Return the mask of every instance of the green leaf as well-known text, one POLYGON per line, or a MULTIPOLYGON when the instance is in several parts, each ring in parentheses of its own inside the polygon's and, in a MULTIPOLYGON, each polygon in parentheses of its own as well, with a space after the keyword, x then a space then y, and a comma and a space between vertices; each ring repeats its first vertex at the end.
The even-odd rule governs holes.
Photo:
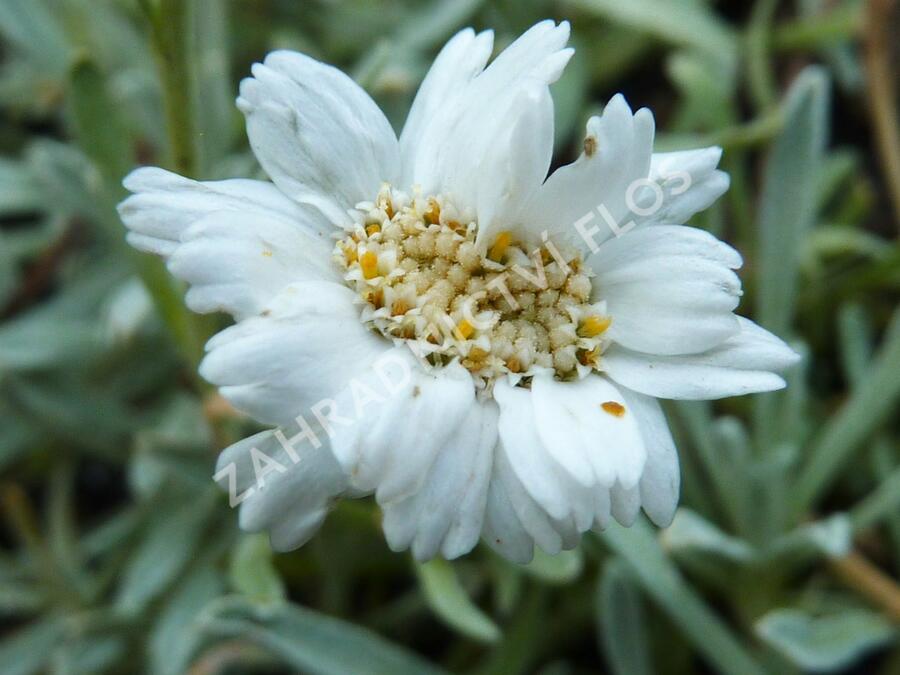
POLYGON ((265 649, 291 667, 311 675, 386 675, 438 675, 444 672, 403 648, 393 644, 369 630, 313 611, 296 605, 254 605, 240 599, 230 598, 221 601, 209 610, 202 622, 203 631, 212 637, 245 639, 265 649))
POLYGON ((737 49, 736 37, 728 26, 704 4, 690 0, 631 0, 624 2, 617 0, 572 0, 572 4, 583 10, 603 17, 609 20, 652 35, 665 42, 685 46, 689 46, 716 57, 724 72, 733 74, 737 49))
MULTIPOLYGON (((796 77, 783 103, 784 125, 767 158, 758 215, 759 247, 757 255, 758 283, 756 321, 782 338, 790 334, 797 298, 800 264, 807 238, 814 224, 818 202, 817 181, 823 164, 828 132, 828 112, 830 84, 826 71, 816 66, 809 66, 796 77)), ((774 448, 780 431, 784 431, 785 424, 777 422, 779 405, 783 395, 776 393, 758 397, 755 403, 754 422, 758 444, 764 448, 774 448)))
POLYGON ((127 652, 127 641, 123 635, 91 634, 72 638, 61 645, 53 652, 51 675, 94 675, 105 672, 114 664, 124 657, 127 652))
POLYGON ((832 672, 849 667, 867 652, 891 641, 896 631, 885 618, 870 612, 859 610, 845 610, 830 616, 813 617, 800 610, 792 609, 779 609, 768 613, 757 622, 756 631, 759 636, 798 667, 809 671, 832 672))
POLYGON ((6 241, 7 236, 0 230, 0 309, 6 306, 17 285, 19 277, 18 267, 6 241))
POLYGON ((39 210, 40 202, 40 195, 36 184, 26 164, 8 159, 0 159, 0 215, 7 216, 30 212, 39 210))
POLYGON ((598 588, 595 607, 600 640, 611 669, 615 675, 652 675, 654 671, 650 653, 650 646, 644 609, 639 590, 629 573, 626 564, 614 557, 604 568, 598 588))
POLYGON ((29 60, 34 63, 43 70, 61 74, 65 68, 68 55, 68 45, 66 37, 54 14, 44 0, 30 0, 26 3, 19 0, 0 0, 0 34, 29 60))
POLYGON ((476 640, 489 643, 497 641, 501 635, 500 629, 492 619, 474 604, 460 582, 451 563, 442 559, 435 559, 427 563, 416 565, 416 570, 425 599, 432 611, 446 623, 464 635, 476 640))
POLYGON ((0 580, 0 618, 12 617, 36 614, 47 602, 46 594, 39 586, 18 578, 8 580, 4 579, 0 580))
POLYGON ((750 486, 740 464, 734 465, 728 460, 741 458, 732 453, 723 455, 721 451, 721 439, 710 433, 713 422, 710 405, 706 402, 686 401, 673 402, 673 407, 706 474, 712 479, 706 489, 716 498, 717 508, 725 520, 738 531, 745 531, 752 514, 748 508, 750 486))
POLYGON ((85 55, 74 63, 70 73, 70 100, 75 137, 83 150, 99 168, 105 177, 111 194, 120 194, 124 191, 120 184, 123 177, 133 166, 131 147, 127 127, 121 116, 121 110, 110 97, 108 79, 98 66, 85 55))
POLYGON ((797 295, 798 267, 804 241, 814 223, 817 200, 817 179, 823 160, 828 131, 829 80, 825 71, 812 65, 797 76, 788 93, 784 105, 784 127, 775 142, 766 163, 758 226, 760 237, 757 261, 759 283, 757 317, 760 324, 780 335, 788 333, 797 295))
POLYGON ((12 378, 8 384, 9 394, 20 414, 41 425, 42 429, 59 439, 64 439, 76 447, 87 448, 108 456, 115 456, 120 452, 125 435, 134 428, 135 418, 124 402, 95 385, 65 373, 57 373, 50 377, 12 378), (87 428, 91 433, 84 433, 87 428))
POLYGON ((665 548, 674 552, 685 551, 697 551, 714 554, 735 562, 748 562, 756 556, 753 548, 745 541, 728 535, 711 522, 687 508, 679 508, 672 523, 662 534, 662 542, 665 548))
POLYGON ((179 675, 189 671, 189 660, 199 644, 201 635, 197 627, 197 621, 203 609, 223 592, 224 586, 221 574, 209 563, 195 566, 167 597, 149 637, 149 658, 150 672, 154 675, 179 675))
POLYGON ((621 557, 645 592, 662 608, 698 651, 720 672, 726 675, 765 675, 764 669, 742 645, 713 611, 709 608, 680 575, 677 569, 665 555, 645 522, 641 520, 629 529, 613 525, 602 534, 603 541, 621 557))
MULTIPOLYGON (((895 466, 891 472, 881 478, 877 488, 869 493, 866 497, 854 506, 850 513, 853 529, 857 531, 870 527, 887 517, 896 517, 900 508, 900 466, 895 466)), ((890 446, 887 447, 890 452, 890 446)))
POLYGON ((888 255, 892 249, 891 244, 875 235, 851 226, 837 225, 824 225, 812 231, 806 243, 807 256, 816 261, 832 256, 863 256, 875 258, 888 255))
POLYGON ((397 39, 408 46, 417 49, 427 49, 445 40, 454 32, 462 28, 481 7, 485 4, 485 0, 433 0, 427 6, 411 16, 398 33, 397 39))
POLYGON ((95 322, 85 319, 62 320, 51 315, 34 315, 30 314, 0 327, 0 374, 50 368, 55 366, 83 362, 97 355, 104 347, 104 340, 95 322))
POLYGON ((51 655, 53 649, 65 635, 65 628, 63 620, 57 617, 44 618, 7 635, 0 645, 0 661, 3 665, 4 675, 28 675, 41 672, 51 655))
POLYGON ((558 585, 568 584, 576 579, 581 575, 584 565, 584 558, 580 547, 568 551, 564 550, 555 555, 550 555, 535 547, 533 561, 521 568, 527 573, 543 582, 558 585))
POLYGON ((846 513, 836 513, 826 518, 803 526, 777 539, 767 548, 766 553, 773 558, 779 558, 789 554, 811 555, 813 557, 825 556, 832 557, 841 557, 846 555, 850 552, 853 542, 853 521, 846 513))
POLYGON ((151 600, 169 586, 184 569, 201 543, 201 539, 217 501, 213 492, 208 492, 198 498, 172 503, 171 495, 166 497, 166 506, 153 511, 148 526, 125 568, 115 603, 120 610, 128 614, 136 614, 151 600))
POLYGON ((666 61, 666 70, 669 77, 681 92, 679 113, 674 123, 668 126, 673 132, 679 129, 690 130, 723 128, 735 123, 735 113, 730 98, 731 92, 728 88, 728 81, 717 71, 716 64, 706 55, 688 49, 674 54, 666 61))
POLYGON ((871 358, 872 346, 872 329, 870 320, 863 307, 859 304, 844 304, 840 309, 838 316, 839 343, 841 350, 841 360, 844 375, 855 387, 862 381, 871 358))
POLYGON ((21 415, 15 414, 5 406, 0 406, 0 418, 3 422, 0 426, 0 470, 5 470, 37 444, 44 435, 44 431, 30 420, 22 419, 21 415))
POLYGON ((813 443, 808 460, 793 491, 793 513, 799 518, 836 479, 859 445, 866 439, 894 412, 897 400, 900 396, 900 309, 894 315, 882 346, 866 371, 867 375, 836 414, 829 417, 813 443))
POLYGON ((231 584, 235 589, 253 601, 263 603, 270 603, 283 601, 287 595, 281 578, 274 566, 272 559, 273 553, 266 534, 244 535, 240 540, 231 557, 229 572, 231 584))
POLYGON ((103 223, 105 215, 103 207, 108 201, 102 174, 86 155, 76 147, 49 140, 42 139, 31 143, 26 154, 27 164, 41 192, 42 204, 47 212, 67 217, 79 216, 93 223, 103 223))

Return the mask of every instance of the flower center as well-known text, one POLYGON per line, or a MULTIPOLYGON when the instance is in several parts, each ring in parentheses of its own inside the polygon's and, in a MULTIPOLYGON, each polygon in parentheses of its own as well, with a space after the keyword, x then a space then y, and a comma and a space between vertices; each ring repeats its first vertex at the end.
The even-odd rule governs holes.
POLYGON ((591 281, 578 253, 563 252, 550 241, 530 253, 507 232, 500 232, 482 256, 476 248, 477 223, 466 221, 449 200, 441 196, 410 196, 385 186, 374 202, 357 205, 357 226, 336 244, 334 256, 349 286, 358 293, 363 305, 362 320, 387 337, 410 342, 418 354, 437 367, 456 359, 484 383, 506 372, 526 376, 551 369, 560 380, 581 377, 597 367, 606 342, 604 334, 611 322, 602 303, 590 303, 591 281))

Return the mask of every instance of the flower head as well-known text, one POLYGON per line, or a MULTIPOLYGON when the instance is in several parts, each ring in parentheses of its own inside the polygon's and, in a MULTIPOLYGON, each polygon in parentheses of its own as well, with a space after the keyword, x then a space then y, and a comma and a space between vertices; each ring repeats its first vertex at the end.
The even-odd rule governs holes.
POLYGON ((272 181, 195 182, 155 168, 138 169, 125 182, 132 195, 119 207, 133 246, 165 256, 171 273, 191 284, 186 303, 197 312, 227 311, 237 322, 211 339, 200 371, 235 407, 276 428, 244 440, 223 451, 216 476, 231 488, 245 530, 269 530, 276 549, 297 548, 313 535, 335 499, 373 494, 384 511, 384 530, 392 549, 411 549, 419 559, 464 555, 481 538, 515 562, 530 560, 535 543, 549 553, 575 546, 583 532, 617 521, 630 525, 641 509, 663 527, 673 516, 680 486, 676 451, 657 398, 704 399, 778 389, 785 383, 776 373, 797 359, 782 341, 733 312, 740 297, 740 254, 705 231, 682 225, 727 190, 728 176, 717 169, 719 148, 653 154, 654 119, 646 108, 633 113, 620 95, 587 123, 582 156, 548 176, 552 153, 553 107, 549 89, 569 60, 568 25, 546 21, 533 27, 489 63, 492 32, 461 31, 443 48, 419 90, 399 140, 374 102, 343 73, 299 53, 275 51, 242 83, 239 100, 253 151, 272 181))

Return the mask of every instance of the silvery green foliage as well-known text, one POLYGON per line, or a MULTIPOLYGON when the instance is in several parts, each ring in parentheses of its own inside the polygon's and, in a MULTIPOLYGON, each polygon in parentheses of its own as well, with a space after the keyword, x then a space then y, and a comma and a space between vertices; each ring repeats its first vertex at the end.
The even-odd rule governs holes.
MULTIPOLYGON (((184 41, 191 77, 197 178, 211 179, 257 173, 231 99, 249 63, 276 47, 299 48, 354 74, 398 127, 437 47, 462 26, 493 27, 502 45, 531 23, 549 16, 572 20, 574 41, 582 56, 554 86, 558 164, 574 157, 578 124, 616 89, 657 109, 666 149, 722 144, 732 181, 731 196, 694 222, 747 253, 747 306, 766 328, 786 333, 805 360, 785 391, 743 400, 672 405, 669 410, 682 458, 684 508, 666 533, 643 523, 588 538, 578 550, 516 568, 481 548, 460 562, 421 566, 387 551, 368 501, 339 507, 314 544, 295 554, 275 555, 264 538, 239 534, 235 516, 210 480, 217 450, 258 430, 245 419, 222 413, 192 376, 191 351, 137 284, 162 277, 126 251, 114 206, 124 196, 118 179, 137 162, 169 162, 165 107, 143 5, 156 10, 168 0, 0 0, 0 322, 0 501, 6 525, 0 563, 1 660, 3 673, 239 672, 402 673, 662 672, 671 673, 893 672, 899 659, 895 627, 883 612, 889 597, 863 593, 834 564, 853 550, 896 591, 900 558, 900 478, 895 414, 900 393, 900 317, 895 312, 898 256, 884 179, 875 161, 855 32, 862 3, 775 3, 759 0, 745 11, 689 0, 493 2, 489 0, 269 3, 190 0, 184 41), (796 63, 819 64, 796 75, 796 63)), ((192 326, 200 341, 219 325, 192 326)))

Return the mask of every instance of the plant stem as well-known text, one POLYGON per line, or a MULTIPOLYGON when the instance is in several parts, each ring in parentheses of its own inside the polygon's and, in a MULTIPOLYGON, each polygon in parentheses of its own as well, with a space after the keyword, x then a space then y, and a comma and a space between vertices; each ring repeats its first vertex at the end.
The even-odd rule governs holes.
POLYGON ((186 0, 159 0, 155 8, 146 0, 141 3, 150 24, 151 36, 163 91, 163 100, 170 147, 170 160, 173 169, 182 175, 193 176, 197 169, 197 150, 193 101, 193 88, 194 84, 189 65, 189 26, 191 3, 186 0))
POLYGON ((842 41, 852 39, 860 33, 862 25, 862 14, 857 3, 846 3, 846 5, 819 15, 802 17, 783 23, 774 30, 774 46, 780 50, 806 50, 815 49, 842 41))
POLYGON ((891 64, 891 55, 894 37, 892 18, 897 7, 896 0, 868 0, 865 27, 865 58, 867 87, 870 101, 869 112, 875 136, 876 146, 895 213, 896 224, 900 228, 900 127, 898 123, 896 76, 891 64))
MULTIPOLYGON (((193 3, 189 0, 140 0, 139 4, 149 22, 152 45, 157 62, 163 94, 163 103, 169 142, 169 165, 174 171, 188 177, 195 176, 198 166, 198 148, 194 110, 194 83, 190 66, 190 22, 193 3)), ((153 297, 157 309, 195 371, 202 357, 204 341, 212 331, 213 321, 191 315, 183 307, 183 292, 168 276, 165 268, 154 260, 141 256, 142 260, 138 264, 141 277, 153 297)), ((206 388, 200 382, 200 390, 206 388)))
POLYGON ((832 570, 846 585, 860 593, 883 610, 895 621, 900 622, 900 589, 895 582, 882 571, 857 552, 852 552, 846 556, 832 559, 828 562, 832 570))
POLYGON ((769 57, 771 42, 771 32, 774 13, 777 6, 777 0, 761 0, 755 4, 745 38, 745 43, 747 54, 747 73, 749 89, 757 110, 761 112, 768 110, 775 106, 777 102, 777 96, 776 87, 769 57))

